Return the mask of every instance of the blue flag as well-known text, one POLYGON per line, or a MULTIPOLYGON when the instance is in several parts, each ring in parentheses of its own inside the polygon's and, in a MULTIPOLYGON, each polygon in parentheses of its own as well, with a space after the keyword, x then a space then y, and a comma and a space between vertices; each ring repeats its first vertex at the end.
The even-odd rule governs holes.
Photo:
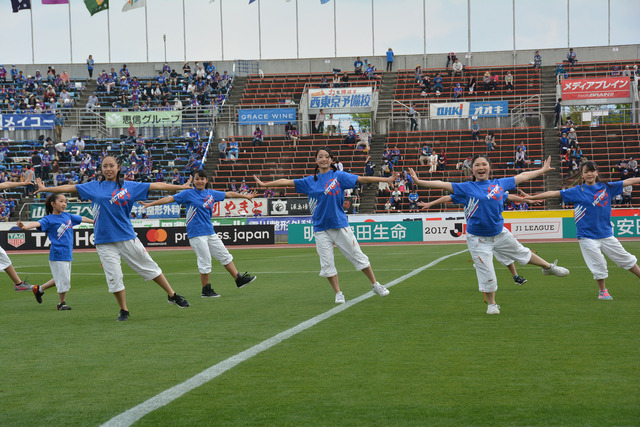
POLYGON ((320 0, 321 4, 325 4, 329 2, 331 0, 320 0))
POLYGON ((256 1, 257 0, 249 0, 249 4, 250 4, 256 1))
POLYGON ((13 13, 16 13, 24 9, 31 9, 31 0, 11 0, 13 13))

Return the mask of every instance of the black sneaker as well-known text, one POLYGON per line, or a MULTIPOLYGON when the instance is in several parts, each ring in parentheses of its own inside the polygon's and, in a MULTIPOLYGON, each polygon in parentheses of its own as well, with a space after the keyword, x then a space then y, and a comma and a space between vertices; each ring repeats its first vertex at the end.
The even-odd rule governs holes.
POLYGON ((215 292, 211 287, 211 284, 207 284, 202 288, 202 292, 201 297, 204 298, 211 298, 220 297, 220 295, 215 292))
POLYGON ((189 302, 185 299, 176 293, 175 292, 173 296, 168 296, 168 303, 173 305, 177 305, 181 308, 186 308, 190 306, 189 302))
POLYGON ((121 309, 117 318, 117 321, 124 321, 128 320, 129 316, 129 311, 122 309, 121 309))
POLYGON ((66 302, 62 302, 57 305, 57 310, 60 311, 71 310, 71 306, 70 308, 67 304, 66 306, 66 302))
POLYGON ((513 278, 516 285, 522 285, 526 283, 527 281, 528 280, 523 277, 518 275, 514 276, 513 278))
POLYGON ((258 276, 252 276, 247 272, 241 275, 239 272, 238 275, 235 281, 238 288, 241 288, 246 285, 254 281, 257 277, 258 276))
POLYGON ((42 303, 42 298, 43 292, 40 292, 40 288, 39 285, 34 285, 32 288, 36 301, 40 304, 42 303))

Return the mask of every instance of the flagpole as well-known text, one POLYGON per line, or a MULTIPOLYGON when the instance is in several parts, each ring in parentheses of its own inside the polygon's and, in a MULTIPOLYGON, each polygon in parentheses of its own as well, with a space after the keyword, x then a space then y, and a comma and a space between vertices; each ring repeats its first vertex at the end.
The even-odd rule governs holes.
POLYGON ((371 0, 372 21, 372 56, 375 56, 375 32, 374 13, 374 0, 371 0))
POLYGON ((262 59, 262 51, 261 46, 262 48, 261 37, 262 33, 261 32, 261 6, 260 8, 261 3, 260 0, 258 0, 258 16, 259 36, 259 59, 262 59))
POLYGON ((184 0, 182 1, 183 11, 183 32, 184 52, 184 60, 186 63, 186 28, 185 9, 185 2, 184 0))
POLYGON ((223 33, 224 35, 223 28, 223 22, 222 15, 223 17, 222 4, 223 0, 219 0, 220 14, 220 20, 221 40, 221 44, 222 60, 224 60, 224 48, 223 33))
POLYGON ((147 2, 145 2, 145 26, 146 46, 146 61, 149 62, 149 51, 148 32, 148 28, 147 9, 147 2))
POLYGON ((110 9, 107 9, 107 16, 108 36, 108 58, 110 64, 111 62, 111 48, 110 29, 110 9))
POLYGON ((333 4, 334 4, 334 51, 334 57, 338 58, 337 57, 337 31, 336 12, 336 6, 337 0, 334 0, 333 4))
POLYGON ((296 0, 296 33, 297 53, 297 57, 299 60, 299 30, 298 11, 298 0, 296 0))
POLYGON ((35 64, 34 43, 34 38, 33 23, 32 8, 29 8, 30 12, 31 29, 32 53, 32 64, 35 64))
POLYGON ((72 31, 71 18, 71 14, 70 1, 68 4, 69 21, 69 25, 70 45, 70 62, 73 63, 72 43, 72 31))

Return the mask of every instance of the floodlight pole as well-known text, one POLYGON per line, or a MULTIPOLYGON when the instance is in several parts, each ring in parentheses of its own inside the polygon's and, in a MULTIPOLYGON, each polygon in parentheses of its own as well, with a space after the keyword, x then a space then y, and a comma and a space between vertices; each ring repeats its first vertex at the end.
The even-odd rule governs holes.
POLYGON ((167 63, 167 59, 166 42, 166 34, 163 34, 164 52, 164 62, 167 63))
POLYGON ((220 59, 224 60, 224 53, 223 28, 223 22, 222 15, 223 17, 222 4, 223 0, 221 0, 219 1, 220 13, 220 21, 221 41, 221 50, 222 58, 220 59))

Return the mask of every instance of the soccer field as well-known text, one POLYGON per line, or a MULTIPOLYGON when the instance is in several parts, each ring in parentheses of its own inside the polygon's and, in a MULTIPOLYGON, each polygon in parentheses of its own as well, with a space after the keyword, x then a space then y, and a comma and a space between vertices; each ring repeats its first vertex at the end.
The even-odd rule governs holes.
MULTIPOLYGON (((193 251, 157 251, 150 253, 164 271, 174 289, 192 303, 187 310, 168 305, 163 290, 124 267, 130 320, 117 323, 118 305, 107 289, 97 253, 74 253, 72 286, 66 300, 73 310, 57 312, 55 288, 47 291, 40 306, 30 292, 14 292, 5 274, 0 291, 1 344, 0 425, 100 425, 217 364, 243 353, 236 366, 222 364, 211 380, 143 416, 135 425, 272 425, 276 426, 327 425, 381 426, 438 425, 640 425, 640 282, 635 276, 610 264, 609 289, 614 301, 597 301, 597 286, 583 261, 577 243, 527 244, 545 259, 572 269, 569 277, 543 276, 537 267, 519 265, 518 272, 529 280, 524 286, 515 286, 506 268, 497 266, 501 315, 488 316, 468 252, 433 262, 467 248, 461 245, 364 246, 378 279, 383 285, 395 281, 388 297, 357 298, 370 292, 367 280, 336 251, 336 260, 347 305, 336 307, 328 281, 318 276, 319 266, 315 248, 231 249, 238 270, 259 275, 255 282, 239 290, 220 265, 214 265, 211 282, 222 298, 202 299, 193 251), (325 312, 327 318, 262 351, 242 352, 325 312), (401 277, 431 263, 430 267, 410 277, 401 277)), ((47 254, 10 255, 16 269, 32 283, 42 283, 50 277, 47 254)), ((640 255, 640 242, 622 242, 630 252, 640 255)))

